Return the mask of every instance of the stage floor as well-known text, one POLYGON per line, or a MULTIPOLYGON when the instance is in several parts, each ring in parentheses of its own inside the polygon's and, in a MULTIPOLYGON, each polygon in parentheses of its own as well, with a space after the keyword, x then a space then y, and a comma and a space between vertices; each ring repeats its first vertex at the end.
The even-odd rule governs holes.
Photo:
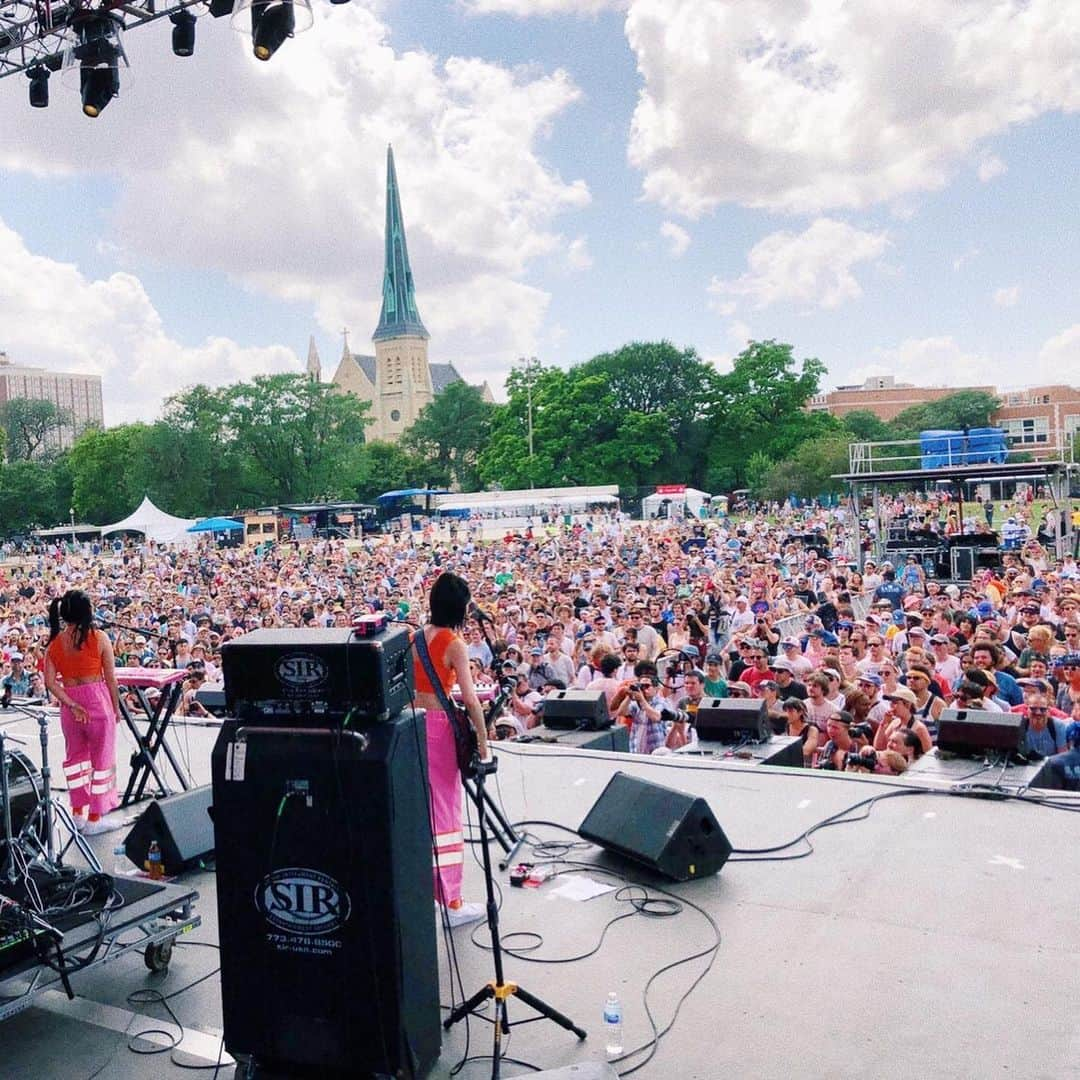
MULTIPOLYGON (((713 878, 678 886, 591 848, 573 856, 691 900, 709 913, 722 935, 714 963, 639 1077, 712 1080, 722 1077, 1080 1077, 1080 1022, 1074 1008, 1080 947, 1078 818, 1043 806, 944 795, 946 779, 928 794, 878 780, 673 758, 649 758, 529 745, 501 751, 496 791, 512 820, 541 819, 576 828, 616 769, 705 798, 734 846, 755 849, 785 842, 816 822, 877 793, 908 789, 916 794, 880 801, 866 820, 823 830, 814 837, 815 854, 793 862, 729 863, 713 878)), ((131 957, 74 980, 76 1002, 58 994, 2 1024, 0 1076, 80 1080, 186 1076, 167 1054, 138 1057, 126 1047, 129 1036, 148 1027, 171 1029, 160 1006, 127 1003, 128 994, 148 987, 170 995, 215 969, 217 933, 213 874, 199 873, 184 878, 199 892, 203 926, 175 951, 169 973, 156 976, 131 957)), ((622 999, 627 1049, 650 1038, 641 995, 653 971, 713 944, 715 932, 703 916, 689 908, 669 919, 636 915, 613 924, 594 957, 556 966, 506 957, 506 975, 567 1014, 590 1033, 585 1043, 545 1020, 514 1029, 507 1053, 545 1069, 604 1058, 600 1015, 606 993, 614 988, 622 999)), ((629 910, 609 893, 584 902, 555 895, 566 876, 533 889, 512 889, 502 874, 502 935, 530 931, 544 936, 533 957, 564 958, 593 950, 610 919, 629 910)), ((188 1065, 213 1065, 220 1043, 220 999, 215 976, 169 1001, 187 1031, 178 1058, 188 1065)), ((706 966, 701 958, 656 978, 649 995, 659 1026, 666 1026, 681 995, 706 966)), ((468 927, 453 932, 464 987, 470 993, 491 977, 490 954, 475 947, 468 927)), ((213 730, 186 727, 173 735, 199 782, 207 782, 213 730)), ((463 1024, 444 1038, 443 1055, 430 1076, 446 1077, 465 1049, 463 1024)), ((473 1021, 469 1052, 490 1053, 490 1025, 473 1021)), ((466 856, 466 898, 481 899, 482 873, 466 856)), ((93 839, 108 869, 118 832, 93 839)), ((36 728, 21 721, 7 729, 34 739, 25 749, 36 759, 36 728)), ((475 1062, 458 1074, 466 1080, 490 1075, 490 1063, 475 1062)), ((533 825, 529 830, 548 840, 573 839, 553 828, 533 825)), ((532 1010, 511 1000, 511 1020, 528 1019, 532 1010)), ((445 952, 440 948, 444 1002, 449 1002, 445 952)), ((502 1075, 527 1075, 529 1069, 507 1063, 502 1075)), ((52 742, 55 768, 62 755, 62 739, 52 742)))

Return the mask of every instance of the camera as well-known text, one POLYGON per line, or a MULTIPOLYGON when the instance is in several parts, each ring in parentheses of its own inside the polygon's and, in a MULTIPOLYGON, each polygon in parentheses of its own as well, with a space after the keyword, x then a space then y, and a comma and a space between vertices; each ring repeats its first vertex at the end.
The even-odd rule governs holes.
POLYGON ((852 739, 865 738, 869 739, 873 733, 872 726, 866 722, 862 722, 851 726, 849 730, 849 734, 852 739))
POLYGON ((628 686, 629 691, 634 692, 639 692, 643 689, 640 683, 633 683, 628 686))
POLYGON ((864 768, 872 772, 876 762, 876 755, 869 755, 863 754, 857 751, 850 751, 845 755, 844 764, 845 770, 855 768, 864 768))

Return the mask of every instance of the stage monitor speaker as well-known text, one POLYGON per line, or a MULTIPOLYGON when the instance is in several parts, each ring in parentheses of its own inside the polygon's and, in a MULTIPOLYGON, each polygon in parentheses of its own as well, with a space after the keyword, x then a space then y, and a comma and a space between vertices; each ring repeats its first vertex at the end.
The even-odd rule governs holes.
POLYGON ((156 840, 161 850, 164 873, 173 877, 214 853, 214 828, 210 813, 212 790, 210 784, 151 802, 139 816, 124 841, 126 857, 139 868, 143 868, 151 842, 156 840))
POLYGON ((610 727, 612 723, 607 704, 606 694, 602 691, 580 690, 554 690, 546 696, 543 702, 542 720, 545 727, 558 730, 600 730, 610 727))
POLYGON ((952 547, 950 551, 950 564, 951 576, 954 580, 963 581, 969 581, 973 578, 976 562, 976 551, 970 546, 952 547))
POLYGON ((941 750, 958 754, 981 753, 989 750, 1014 752, 1019 750, 1023 735, 1023 718, 1020 714, 966 709, 945 709, 939 718, 937 746, 941 750))
MULTIPOLYGON (((290 728, 225 721, 212 754, 223 1027, 228 1052, 248 1056, 266 1074, 317 1078, 423 1077, 439 1055, 441 1034, 425 728, 422 715, 407 709, 394 719, 359 731, 312 727, 290 728)), ((443 866, 462 861, 462 853, 442 852, 443 866)))
POLYGON ((579 830, 582 837, 608 850, 634 860, 675 881, 684 881, 708 876, 718 872, 731 854, 732 846, 704 799, 655 784, 617 771, 587 815, 579 830))
POLYGON ((762 741, 770 737, 772 731, 766 703, 761 699, 707 698, 701 702, 695 715, 694 721, 700 739, 728 742, 746 740, 762 741))

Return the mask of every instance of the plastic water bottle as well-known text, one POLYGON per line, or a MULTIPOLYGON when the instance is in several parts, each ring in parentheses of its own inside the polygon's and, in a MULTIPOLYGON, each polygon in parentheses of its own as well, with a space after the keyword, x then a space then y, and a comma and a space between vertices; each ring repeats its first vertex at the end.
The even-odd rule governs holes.
POLYGON ((113 855, 114 857, 113 870, 113 876, 126 876, 130 871, 131 865, 127 858, 124 845, 121 843, 114 848, 113 855))
POLYGON ((620 1001, 616 993, 613 991, 608 994, 603 1011, 603 1021, 605 1040, 605 1049, 608 1057, 614 1057, 622 1053, 623 1049, 622 1032, 622 1013, 620 1001))
POLYGON ((149 847, 145 867, 149 877, 153 880, 161 880, 164 876, 164 869, 162 861, 162 854, 158 841, 154 840, 149 847))

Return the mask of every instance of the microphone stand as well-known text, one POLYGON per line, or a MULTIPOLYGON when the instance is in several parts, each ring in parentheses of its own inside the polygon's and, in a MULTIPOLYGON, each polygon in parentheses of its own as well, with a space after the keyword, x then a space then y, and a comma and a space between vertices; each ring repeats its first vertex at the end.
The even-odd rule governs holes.
POLYGON ((171 664, 175 668, 177 642, 174 638, 160 632, 120 622, 103 615, 95 614, 95 622, 104 627, 111 627, 158 640, 168 644, 171 664))
MULTIPOLYGON (((510 866, 524 842, 524 835, 518 835, 497 804, 488 793, 483 784, 477 784, 475 780, 464 779, 463 783, 468 794, 485 815, 487 827, 504 851, 504 856, 499 861, 499 871, 504 871, 510 866)), ((493 641, 488 630, 491 617, 474 603, 470 613, 477 623, 493 657, 493 663, 498 661, 493 641)), ((493 726, 494 722, 505 707, 508 699, 508 693, 504 690, 493 701, 486 718, 489 728, 493 726)))

